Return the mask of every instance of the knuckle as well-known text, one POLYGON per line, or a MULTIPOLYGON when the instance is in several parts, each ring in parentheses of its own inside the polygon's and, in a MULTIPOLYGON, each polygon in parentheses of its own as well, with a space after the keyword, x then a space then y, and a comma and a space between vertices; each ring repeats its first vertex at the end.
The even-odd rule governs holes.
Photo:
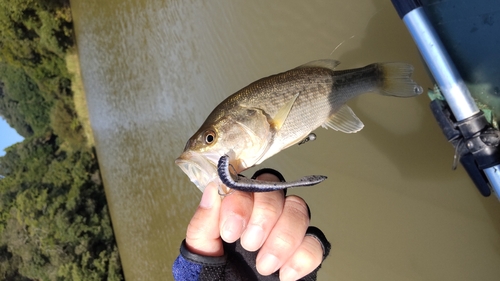
POLYGON ((319 241, 315 238, 310 236, 306 236, 304 239, 303 244, 304 245, 303 249, 303 253, 309 260, 314 261, 314 263, 318 265, 321 263, 323 256, 323 249, 319 241))
POLYGON ((195 240, 200 239, 200 237, 203 237, 208 231, 207 229, 199 224, 196 224, 192 222, 190 222, 187 228, 186 232, 186 236, 187 238, 195 240))
POLYGON ((273 202, 269 201, 261 201, 263 202, 259 202, 259 204, 254 207, 256 212, 264 215, 275 214, 278 216, 281 214, 282 208, 283 207, 279 206, 273 202))
POLYGON ((320 261, 318 261, 312 256, 305 252, 301 251, 297 253, 297 254, 291 261, 291 262, 289 266, 293 268, 298 272, 304 273, 306 274, 312 271, 317 267, 320 265, 320 261))
POLYGON ((302 273, 310 272, 316 268, 321 264, 322 258, 321 251, 319 251, 315 247, 311 247, 308 245, 304 245, 301 247, 296 252, 293 257, 289 262, 289 266, 293 268, 298 272, 304 272, 302 273))
POLYGON ((297 241, 297 235, 290 231, 282 231, 282 232, 278 234, 275 238, 274 244, 277 249, 281 249, 285 251, 288 249, 295 248, 296 246, 301 241, 297 241))
POLYGON ((251 219, 251 223, 259 225, 262 225, 267 222, 272 221, 276 221, 281 215, 283 211, 283 201, 280 202, 275 196, 264 196, 256 195, 253 208, 251 219))
POLYGON ((285 203, 285 207, 289 210, 291 214, 299 218, 303 218, 304 217, 308 219, 308 210, 306 202, 300 197, 293 195, 292 196, 288 196, 285 203))

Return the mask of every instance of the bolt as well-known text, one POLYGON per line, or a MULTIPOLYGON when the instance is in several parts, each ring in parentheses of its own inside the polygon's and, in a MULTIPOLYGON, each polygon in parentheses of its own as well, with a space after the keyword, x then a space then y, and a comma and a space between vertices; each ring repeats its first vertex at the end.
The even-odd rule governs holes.
POLYGON ((474 146, 472 141, 468 141, 467 143, 467 147, 470 149, 472 149, 474 146))

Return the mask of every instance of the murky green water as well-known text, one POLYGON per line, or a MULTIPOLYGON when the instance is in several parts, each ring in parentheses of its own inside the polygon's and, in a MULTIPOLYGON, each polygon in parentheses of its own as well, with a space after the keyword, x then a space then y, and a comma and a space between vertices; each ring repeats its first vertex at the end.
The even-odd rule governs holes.
MULTIPOLYGON (((356 67, 377 61, 408 61, 416 67, 415 79, 427 88, 432 86, 411 39, 388 1, 363 0, 347 1, 163 1, 159 0, 125 1, 72 0, 82 71, 97 149, 113 223, 127 280, 171 280, 171 265, 176 256, 188 222, 201 196, 198 190, 173 162, 181 152, 187 140, 221 100, 256 79, 291 68, 314 59, 329 58, 340 60, 344 68, 356 67)), ((292 191, 307 199, 313 213, 313 224, 323 229, 334 246, 320 273, 320 280, 498 280, 500 272, 500 203, 494 198, 482 198, 461 168, 451 172, 453 151, 434 122, 425 95, 414 99, 399 99, 367 95, 349 103, 366 126, 360 133, 349 135, 329 130, 317 130, 318 140, 303 146, 288 149, 262 164, 279 169, 288 178, 314 173, 330 176, 326 182, 316 187, 292 191)))

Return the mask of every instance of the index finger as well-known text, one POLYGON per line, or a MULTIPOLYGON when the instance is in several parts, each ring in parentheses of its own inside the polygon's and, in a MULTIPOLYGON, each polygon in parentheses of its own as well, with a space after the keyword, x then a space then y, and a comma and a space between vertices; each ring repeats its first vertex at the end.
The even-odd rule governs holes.
POLYGON ((186 245, 188 250, 193 253, 205 256, 222 256, 224 253, 222 241, 220 237, 219 226, 219 219, 221 200, 218 192, 218 188, 217 184, 211 183, 204 190, 200 203, 187 228, 186 237, 186 245))

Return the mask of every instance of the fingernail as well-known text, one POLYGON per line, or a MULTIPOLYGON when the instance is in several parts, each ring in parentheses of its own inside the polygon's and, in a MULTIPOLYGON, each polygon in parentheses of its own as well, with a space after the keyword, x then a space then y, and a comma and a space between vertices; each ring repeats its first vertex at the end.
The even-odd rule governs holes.
POLYGON ((212 208, 215 202, 216 199, 217 201, 218 194, 211 189, 214 187, 208 186, 207 186, 204 191, 199 205, 201 208, 208 209, 212 208))
POLYGON ((298 273, 293 268, 286 266, 280 269, 280 281, 293 281, 298 279, 298 273))
POLYGON ((259 273, 263 275, 268 275, 273 273, 278 270, 280 261, 277 257, 271 254, 264 254, 261 258, 257 260, 257 268, 259 273))
POLYGON ((241 238, 241 243, 244 249, 248 251, 256 251, 262 246, 264 238, 264 232, 261 226, 255 225, 249 225, 246 229, 241 238))
POLYGON ((229 243, 235 242, 238 238, 239 239, 244 227, 244 223, 242 218, 240 216, 236 215, 230 215, 225 221, 222 227, 221 236, 223 240, 229 243))

